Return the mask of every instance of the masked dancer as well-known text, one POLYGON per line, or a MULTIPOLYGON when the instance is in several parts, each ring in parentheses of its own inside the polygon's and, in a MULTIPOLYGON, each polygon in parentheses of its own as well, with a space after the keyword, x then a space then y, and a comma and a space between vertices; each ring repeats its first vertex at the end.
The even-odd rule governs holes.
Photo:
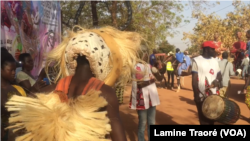
POLYGON ((70 33, 59 46, 52 50, 47 56, 46 71, 50 64, 54 62, 54 67, 60 68, 55 80, 56 81, 60 79, 55 90, 48 94, 41 93, 37 95, 37 99, 28 98, 24 99, 17 96, 11 98, 7 104, 8 110, 17 112, 16 117, 11 117, 11 123, 16 123, 11 128, 24 128, 28 131, 23 136, 19 136, 18 139, 35 140, 64 141, 106 141, 110 140, 117 141, 126 141, 125 133, 119 115, 119 110, 118 101, 113 86, 124 86, 132 79, 132 75, 134 71, 134 67, 138 58, 137 52, 140 48, 141 37, 138 33, 132 32, 123 32, 111 27, 105 27, 98 29, 93 29, 89 30, 78 27, 80 30, 70 33), (20 108, 14 110, 12 106, 20 108))

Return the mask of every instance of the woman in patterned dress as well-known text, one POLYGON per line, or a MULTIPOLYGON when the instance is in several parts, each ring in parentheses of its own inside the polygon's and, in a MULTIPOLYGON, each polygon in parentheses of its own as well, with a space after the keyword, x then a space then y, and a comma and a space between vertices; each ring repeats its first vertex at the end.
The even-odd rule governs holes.
POLYGON ((138 131, 138 141, 144 141, 144 130, 145 132, 146 122, 148 125, 148 138, 150 138, 149 135, 150 135, 149 128, 150 125, 154 125, 155 123, 156 106, 160 104, 159 96, 158 95, 157 88, 155 83, 155 79, 151 71, 150 66, 149 64, 146 64, 138 62, 135 67, 137 71, 133 78, 137 80, 138 81, 133 81, 132 85, 132 89, 130 103, 129 108, 132 109, 137 110, 139 120, 138 131))
POLYGON ((15 95, 26 96, 26 94, 22 88, 18 86, 14 85, 11 85, 11 84, 14 80, 15 76, 16 64, 16 62, 12 55, 10 54, 6 51, 1 50, 1 125, 2 123, 1 130, 1 140, 4 141, 11 141, 13 136, 11 134, 13 133, 8 130, 4 130, 8 125, 8 119, 10 115, 10 113, 6 110, 4 106, 5 104, 11 96, 15 95))

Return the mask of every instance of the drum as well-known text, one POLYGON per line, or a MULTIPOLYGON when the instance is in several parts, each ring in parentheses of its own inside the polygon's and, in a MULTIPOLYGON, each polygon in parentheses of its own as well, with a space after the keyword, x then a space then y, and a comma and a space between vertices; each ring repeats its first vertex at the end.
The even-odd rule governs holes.
POLYGON ((205 117, 206 117, 209 119, 214 120, 218 122, 226 124, 230 124, 234 123, 239 119, 240 113, 240 109, 238 105, 234 102, 228 99, 221 97, 217 95, 209 95, 204 101, 202 107, 202 111, 205 117))

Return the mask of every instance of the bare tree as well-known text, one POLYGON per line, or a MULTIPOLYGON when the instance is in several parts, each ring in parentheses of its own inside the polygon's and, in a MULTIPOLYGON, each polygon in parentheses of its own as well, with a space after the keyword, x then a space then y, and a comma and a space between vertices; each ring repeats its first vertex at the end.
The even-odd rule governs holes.
POLYGON ((98 2, 99 1, 91 1, 92 17, 93 21, 93 26, 96 27, 98 26, 98 19, 96 5, 98 2))
POLYGON ((116 12, 117 14, 117 1, 112 1, 112 10, 111 8, 112 22, 113 26, 117 27, 116 12))

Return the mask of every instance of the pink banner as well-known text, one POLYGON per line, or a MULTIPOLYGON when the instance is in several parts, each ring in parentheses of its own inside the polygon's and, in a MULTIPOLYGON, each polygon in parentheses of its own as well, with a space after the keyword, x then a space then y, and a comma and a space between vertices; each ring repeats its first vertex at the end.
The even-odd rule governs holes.
POLYGON ((33 72, 32 72, 34 76, 38 76, 40 71, 44 66, 44 55, 58 45, 61 41, 61 17, 60 2, 54 1, 1 1, 1 47, 6 47, 13 56, 17 59, 20 53, 30 53, 35 61, 33 72))

